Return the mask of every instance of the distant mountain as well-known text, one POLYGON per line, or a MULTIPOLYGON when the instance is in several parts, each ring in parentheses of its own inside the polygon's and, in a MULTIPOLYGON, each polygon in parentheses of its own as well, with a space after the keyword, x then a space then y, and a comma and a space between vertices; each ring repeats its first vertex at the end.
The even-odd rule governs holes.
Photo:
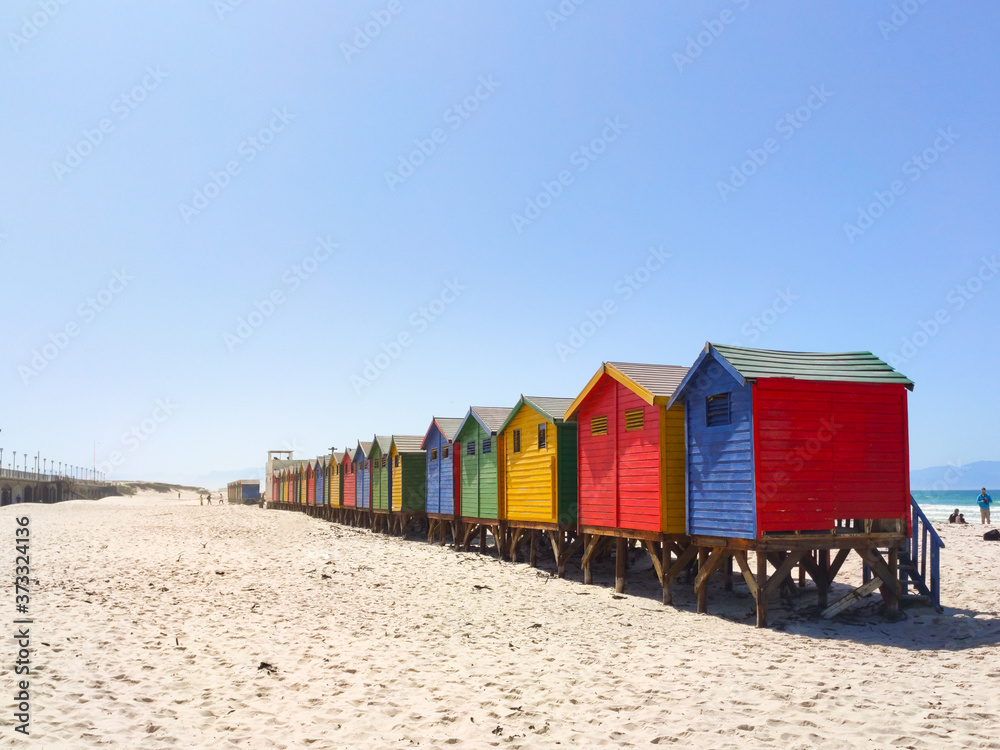
POLYGON ((1000 492, 1000 461, 981 461, 959 466, 937 466, 910 472, 911 490, 963 490, 968 489, 977 490, 984 486, 990 491, 1000 492))
POLYGON ((258 466, 239 470, 223 470, 211 472, 197 477, 195 483, 206 488, 213 490, 223 488, 230 482, 242 479, 257 479, 263 482, 264 478, 264 466, 258 466))

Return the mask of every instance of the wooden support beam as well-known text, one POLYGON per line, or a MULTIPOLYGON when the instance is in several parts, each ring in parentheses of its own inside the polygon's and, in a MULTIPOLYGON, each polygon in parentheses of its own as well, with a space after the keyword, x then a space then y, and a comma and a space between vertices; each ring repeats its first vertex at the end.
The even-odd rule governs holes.
POLYGON ((867 583, 855 589, 826 609, 820 614, 824 619, 830 619, 854 603, 867 596, 872 593, 882 585, 881 579, 875 574, 872 579, 867 583))
POLYGON ((711 553, 707 555, 707 551, 704 547, 699 550, 699 571, 695 580, 695 590, 697 597, 699 614, 707 612, 707 588, 708 580, 724 560, 730 559, 726 548, 718 547, 712 549, 711 553))
POLYGON ((839 550, 832 563, 828 568, 827 573, 828 577, 828 581, 831 585, 838 574, 840 569, 852 550, 849 548, 844 548, 839 550))
POLYGON ((740 570, 751 594, 756 601, 759 595, 759 588, 748 565, 747 554, 745 550, 738 550, 733 553, 733 556, 736 560, 740 570))
POLYGON ((805 554, 806 550, 792 550, 781 562, 774 574, 767 581, 763 588, 763 595, 765 598, 772 592, 786 579, 801 557, 805 554))
POLYGON ((661 560, 661 552, 657 543, 643 540, 642 544, 649 556, 658 579, 662 585, 664 568, 661 560))
POLYGON ((733 575, 732 556, 728 554, 723 564, 723 578, 724 582, 723 587, 725 591, 731 592, 733 587, 733 575))
POLYGON ((626 539, 619 537, 616 540, 615 592, 620 594, 624 592, 625 588, 625 584, 626 564, 625 559, 627 554, 626 549, 626 539))
MULTIPOLYGON (((479 538, 479 550, 480 554, 485 554, 486 548, 486 534, 487 530, 485 525, 480 525, 479 538)), ((503 553, 498 546, 498 550, 500 559, 503 559, 503 553)))
MULTIPOLYGON (((790 598, 797 597, 798 591, 790 571, 794 569, 794 564, 788 574, 776 584, 786 591, 786 595, 790 598)), ((774 566, 776 570, 779 569, 787 558, 789 553, 782 552, 772 552, 768 554, 768 561, 774 566)), ((797 550, 794 552, 805 553, 807 550, 797 550)))
POLYGON ((509 546, 509 558, 511 562, 518 562, 518 557, 517 548, 521 538, 524 533, 524 529, 516 528, 511 531, 511 538, 509 546))
POLYGON ((674 580, 688 565, 698 553, 698 547, 692 544, 681 552, 676 561, 672 564, 664 575, 664 596, 666 600, 664 603, 670 604, 672 599, 670 591, 670 587, 674 580))
MULTIPOLYGON (((569 544, 564 546, 563 551, 557 559, 558 573, 560 578, 564 577, 566 565, 568 561, 576 551, 582 548, 583 544, 583 536, 578 536, 569 544)), ((562 531, 558 533, 562 536, 562 531)))

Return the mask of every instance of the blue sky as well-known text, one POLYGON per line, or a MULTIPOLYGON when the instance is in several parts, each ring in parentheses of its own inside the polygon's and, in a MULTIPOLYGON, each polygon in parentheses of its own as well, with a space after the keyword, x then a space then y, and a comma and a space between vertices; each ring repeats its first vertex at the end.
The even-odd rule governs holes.
POLYGON ((512 405, 520 395, 575 396, 604 359, 690 365, 707 340, 762 348, 819 351, 871 350, 917 382, 909 402, 912 467, 998 459, 995 387, 998 364, 998 50, 1000 8, 988 2, 849 2, 819 6, 739 0, 709 2, 333 3, 190 0, 176 3, 17 2, 0 9, 0 164, 0 303, 3 350, 0 438, 5 466, 12 450, 84 466, 101 462, 115 477, 187 481, 262 464, 268 448, 315 455, 378 433, 423 433, 433 416, 462 416, 470 405, 512 405))

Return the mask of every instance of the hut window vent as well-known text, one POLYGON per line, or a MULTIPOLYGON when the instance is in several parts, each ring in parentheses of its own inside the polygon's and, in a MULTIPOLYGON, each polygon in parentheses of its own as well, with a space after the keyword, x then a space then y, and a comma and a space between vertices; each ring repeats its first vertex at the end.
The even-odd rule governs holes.
POLYGON ((538 424, 538 447, 540 450, 546 448, 546 423, 538 424))
POLYGON ((709 395, 706 400, 706 426, 712 426, 727 425, 731 424, 731 406, 730 393, 709 395))
POLYGON ((625 413, 625 419, 626 431, 642 430, 644 427, 644 409, 637 409, 633 410, 627 410, 625 413))
POLYGON ((394 458, 394 467, 399 467, 400 463, 400 456, 397 454, 394 458))
POLYGON ((475 448, 476 444, 475 441, 468 441, 466 447, 466 454, 472 456, 470 455, 475 455, 475 448))
POLYGON ((598 436, 607 435, 607 416, 599 416, 591 418, 591 436, 598 436))
POLYGON ((492 445, 491 438, 484 438, 482 441, 482 453, 487 454, 491 453, 492 445))
POLYGON ((437 449, 438 448, 435 447, 431 448, 431 452, 430 456, 431 460, 436 460, 437 458, 437 449))
POLYGON ((449 447, 445 445, 442 449, 442 457, 444 458, 448 458, 449 456, 449 447))
POLYGON ((517 453, 521 451, 521 432, 519 428, 512 431, 512 452, 517 453))
POLYGON ((386 467, 386 458, 384 455, 381 459, 381 467, 386 467))

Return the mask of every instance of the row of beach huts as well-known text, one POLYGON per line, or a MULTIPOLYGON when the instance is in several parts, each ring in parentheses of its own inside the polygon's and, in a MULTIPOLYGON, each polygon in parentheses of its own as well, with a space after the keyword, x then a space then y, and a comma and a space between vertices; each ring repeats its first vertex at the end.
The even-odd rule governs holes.
POLYGON ((907 395, 914 383, 869 352, 827 354, 759 350, 708 343, 692 366, 604 362, 576 397, 520 397, 512 406, 472 407, 462 416, 432 418, 424 435, 377 434, 350 447, 310 460, 270 460, 267 487, 270 508, 304 511, 317 517, 403 535, 419 524, 429 538, 467 550, 476 539, 482 553, 490 537, 500 559, 516 560, 523 544, 533 566, 539 543, 549 541, 559 576, 578 553, 586 582, 591 580, 590 562, 614 550, 617 590, 624 590, 627 551, 639 545, 648 553, 669 604, 673 581, 684 571, 693 579, 698 611, 707 611, 708 580, 719 571, 731 590, 734 564, 756 602, 758 626, 766 625, 768 595, 795 595, 808 578, 816 588, 820 610, 829 617, 879 589, 891 616, 911 589, 939 607, 939 538, 909 494, 907 395), (831 606, 826 599, 832 582, 852 550, 863 558, 863 580, 831 606))

